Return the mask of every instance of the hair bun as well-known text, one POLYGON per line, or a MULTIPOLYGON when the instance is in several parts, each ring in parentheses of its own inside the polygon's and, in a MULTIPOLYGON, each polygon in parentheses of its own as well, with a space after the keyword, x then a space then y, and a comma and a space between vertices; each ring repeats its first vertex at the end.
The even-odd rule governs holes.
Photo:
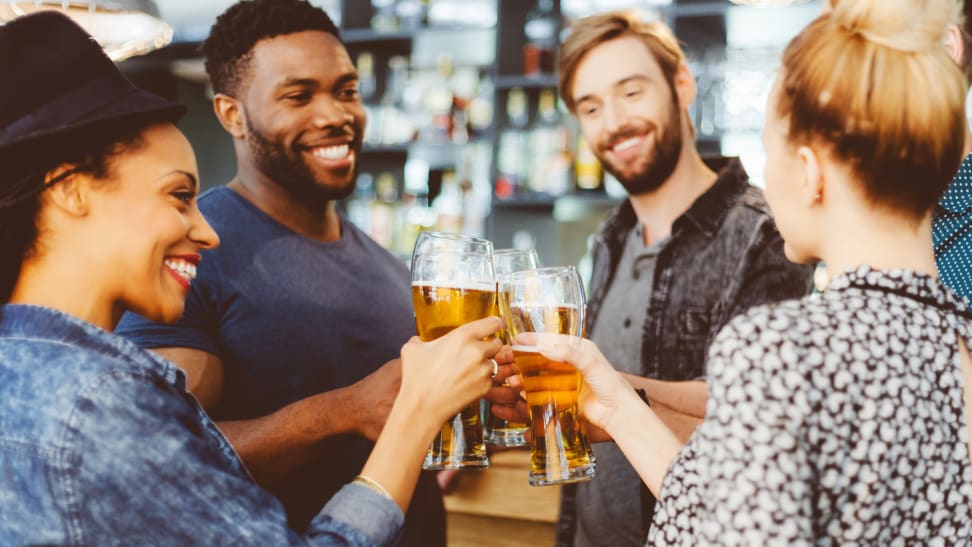
POLYGON ((835 6, 830 15, 830 22, 848 33, 860 35, 865 39, 881 46, 905 52, 923 52, 935 48, 941 48, 948 24, 961 24, 962 4, 960 0, 842 0, 834 2, 835 6))

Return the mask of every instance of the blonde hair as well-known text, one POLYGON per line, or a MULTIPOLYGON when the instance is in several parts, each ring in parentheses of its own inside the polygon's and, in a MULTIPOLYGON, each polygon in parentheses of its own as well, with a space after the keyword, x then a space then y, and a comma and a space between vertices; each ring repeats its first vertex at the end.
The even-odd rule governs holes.
POLYGON ((850 165, 871 199, 901 211, 924 215, 938 200, 960 164, 966 131, 964 112, 966 86, 964 77, 942 47, 947 26, 960 20, 961 6, 957 0, 842 0, 834 3, 833 11, 815 20, 788 45, 783 56, 783 86, 776 108, 781 117, 788 118, 790 144, 823 144, 834 157, 850 165))
POLYGON ((583 18, 570 27, 570 33, 559 49, 557 62, 559 79, 558 88, 562 100, 569 111, 574 112, 575 106, 571 92, 575 72, 582 59, 592 48, 614 39, 626 36, 636 37, 644 43, 660 66, 663 74, 674 94, 674 78, 679 66, 685 59, 684 53, 671 30, 661 22, 643 22, 635 12, 611 12, 583 18))

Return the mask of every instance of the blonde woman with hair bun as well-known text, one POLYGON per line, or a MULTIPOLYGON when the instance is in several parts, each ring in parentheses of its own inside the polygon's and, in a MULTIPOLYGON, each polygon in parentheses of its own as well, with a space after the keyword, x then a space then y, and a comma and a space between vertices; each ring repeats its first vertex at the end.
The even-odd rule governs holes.
POLYGON ((933 209, 962 159, 966 126, 963 114, 966 82, 942 46, 947 27, 959 20, 959 4, 953 0, 840 0, 832 11, 815 20, 788 45, 769 101, 763 135, 767 155, 766 196, 783 237, 788 259, 804 264, 824 260, 833 279, 822 295, 754 308, 731 321, 715 338, 709 350, 710 387, 705 419, 684 447, 588 340, 578 348, 548 340, 542 348, 549 358, 575 363, 587 382, 579 404, 586 419, 611 435, 659 501, 647 542, 662 545, 845 545, 972 545, 972 472, 969 423, 972 377, 968 348, 972 337, 972 318, 966 303, 938 280, 930 230, 933 209))

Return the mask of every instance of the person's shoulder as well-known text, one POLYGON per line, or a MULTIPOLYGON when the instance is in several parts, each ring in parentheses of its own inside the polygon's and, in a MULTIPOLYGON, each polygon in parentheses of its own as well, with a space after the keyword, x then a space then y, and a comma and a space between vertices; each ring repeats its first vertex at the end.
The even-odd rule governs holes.
POLYGON ((275 236, 280 229, 273 223, 255 206, 234 190, 224 185, 205 190, 198 198, 199 209, 203 216, 220 238, 220 245, 213 249, 205 250, 202 256, 210 258, 210 263, 216 257, 232 257, 241 252, 247 252, 255 245, 259 245, 265 238, 275 236))
MULTIPOLYGON (((5 351, 0 356, 0 373, 7 379, 0 390, 3 413, 9 417, 16 413, 16 408, 29 409, 16 421, 24 428, 34 428, 38 441, 59 444, 65 433, 56 425, 69 418, 76 423, 98 405, 112 402, 122 405, 132 404, 137 396, 129 386, 133 380, 143 385, 158 385, 166 383, 161 371, 104 348, 93 348, 51 339, 4 341, 5 351), (15 362, 9 357, 20 353, 21 359, 15 362), (26 420, 26 413, 32 417, 26 420)), ((131 346, 131 351, 143 351, 131 346)))
POLYGON ((341 225, 344 232, 343 237, 350 245, 357 248, 374 259, 399 264, 405 264, 397 258, 388 250, 382 246, 361 229, 356 226, 345 217, 341 216, 341 225))
POLYGON ((232 190, 224 185, 219 185, 208 189, 199 194, 197 199, 200 209, 204 211, 211 209, 219 210, 229 204, 233 201, 232 190))
POLYGON ((747 180, 744 184, 737 198, 728 209, 727 216, 727 221, 734 224, 745 223, 755 225, 772 224, 772 213, 767 203, 762 189, 754 185, 747 180))

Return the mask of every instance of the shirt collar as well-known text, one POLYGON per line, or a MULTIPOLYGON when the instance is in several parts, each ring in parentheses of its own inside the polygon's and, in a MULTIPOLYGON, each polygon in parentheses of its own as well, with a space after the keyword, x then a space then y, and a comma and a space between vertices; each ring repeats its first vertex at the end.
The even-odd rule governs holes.
MULTIPOLYGON (((712 237, 728 211, 747 184, 748 176, 738 158, 716 156, 704 158, 705 163, 712 169, 718 172, 718 179, 709 189, 696 199, 686 212, 677 219, 673 226, 673 233, 684 224, 692 224, 708 237, 712 237)), ((638 222, 629 198, 624 201, 613 216, 605 223, 602 234, 605 239, 620 244, 624 238, 638 222)))
POLYGON ((185 377, 183 372, 172 363, 150 352, 139 347, 125 338, 115 335, 76 317, 54 309, 39 306, 18 304, 0 305, 0 337, 22 338, 72 344, 105 354, 106 356, 127 361, 137 366, 151 369, 163 376, 165 380, 181 389, 185 389, 185 377))
POLYGON ((871 290, 879 290, 913 298, 917 300, 935 304, 940 307, 960 312, 966 312, 967 304, 935 276, 906 269, 876 270, 865 264, 845 271, 833 278, 827 286, 827 291, 838 291, 850 289, 871 290))
POLYGON ((939 203, 942 208, 952 213, 962 213, 972 208, 972 154, 965 157, 953 179, 946 189, 939 203))
POLYGON ((718 172, 718 177, 714 184, 707 191, 697 198, 685 213, 673 223, 673 233, 685 224, 690 223, 709 238, 713 237, 725 215, 748 183, 748 176, 740 161, 736 158, 717 157, 706 160, 706 164, 712 169, 718 172))

